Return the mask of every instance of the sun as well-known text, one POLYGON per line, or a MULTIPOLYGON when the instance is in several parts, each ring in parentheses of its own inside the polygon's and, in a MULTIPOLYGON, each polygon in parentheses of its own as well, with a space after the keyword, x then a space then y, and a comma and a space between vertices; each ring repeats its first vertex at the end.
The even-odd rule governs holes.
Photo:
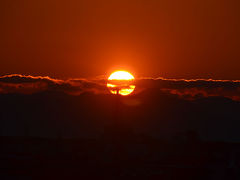
POLYGON ((135 85, 133 83, 134 79, 135 79, 133 75, 130 73, 126 71, 120 70, 121 71, 116 71, 114 72, 109 76, 107 86, 112 94, 119 94, 125 96, 130 94, 134 91, 135 87, 135 85))

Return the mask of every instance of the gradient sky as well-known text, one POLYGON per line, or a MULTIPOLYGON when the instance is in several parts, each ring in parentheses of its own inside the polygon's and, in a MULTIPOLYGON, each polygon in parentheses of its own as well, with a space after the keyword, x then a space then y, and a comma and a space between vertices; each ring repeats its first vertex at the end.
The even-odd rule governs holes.
POLYGON ((139 76, 162 76, 166 78, 187 78, 240 79, 240 42, 240 0, 170 0, 166 1, 156 0, 78 0, 74 1, 52 0, 0 0, 0 7, 0 75, 15 73, 37 75, 47 75, 58 78, 81 77, 91 77, 109 73, 116 68, 124 68, 139 76))

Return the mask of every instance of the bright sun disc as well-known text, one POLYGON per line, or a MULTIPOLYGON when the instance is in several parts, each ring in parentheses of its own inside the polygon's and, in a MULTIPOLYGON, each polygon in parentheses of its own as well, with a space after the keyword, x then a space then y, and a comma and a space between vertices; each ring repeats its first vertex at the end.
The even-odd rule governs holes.
POLYGON ((109 76, 107 86, 112 94, 116 94, 119 93, 121 95, 125 96, 130 94, 134 91, 135 87, 133 84, 134 79, 135 79, 133 75, 126 71, 115 71, 109 76))

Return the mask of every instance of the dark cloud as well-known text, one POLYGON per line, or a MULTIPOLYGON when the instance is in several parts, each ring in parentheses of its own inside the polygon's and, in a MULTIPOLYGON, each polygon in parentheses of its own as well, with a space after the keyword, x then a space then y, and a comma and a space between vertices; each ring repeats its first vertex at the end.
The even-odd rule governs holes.
MULTIPOLYGON (((240 101, 240 80, 224 80, 202 79, 193 79, 189 80, 183 79, 175 79, 153 78, 140 78, 136 80, 136 93, 143 91, 147 89, 153 89, 158 90, 165 93, 172 94, 176 95, 182 98, 191 100, 203 97, 216 96, 226 97, 235 100, 240 101)), ((107 80, 103 78, 89 79, 69 79, 65 80, 55 79, 49 77, 35 76, 30 76, 15 74, 7 75, 0 77, 0 93, 17 93, 30 94, 45 91, 51 91, 62 92, 73 95, 78 95, 85 92, 104 93, 109 93, 105 85, 107 80)))
POLYGON ((76 79, 72 79, 64 80, 54 79, 49 77, 33 76, 28 75, 28 76, 16 74, 11 74, 13 75, 7 75, 0 77, 0 93, 17 93, 30 94, 45 91, 51 91, 62 92, 73 95, 78 95, 84 92, 90 92, 98 93, 106 91, 105 87, 100 80, 96 80, 76 79))
POLYGON ((157 79, 149 78, 142 78, 141 80, 137 81, 137 85, 140 89, 144 89, 145 87, 157 89, 164 92, 177 95, 185 99, 195 99, 200 97, 219 96, 225 97, 240 101, 240 81, 238 80, 224 80, 202 79, 193 79, 189 80, 183 79, 173 79, 155 78, 157 79))

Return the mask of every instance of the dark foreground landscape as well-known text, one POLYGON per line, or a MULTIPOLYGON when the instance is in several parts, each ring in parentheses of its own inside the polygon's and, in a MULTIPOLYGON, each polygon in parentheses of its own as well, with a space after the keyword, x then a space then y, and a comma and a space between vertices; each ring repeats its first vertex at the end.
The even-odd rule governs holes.
POLYGON ((228 143, 205 143, 196 141, 192 143, 191 134, 189 138, 185 143, 178 144, 174 143, 160 142, 155 140, 141 137, 129 139, 120 139, 124 142, 114 142, 110 143, 110 140, 80 139, 61 139, 27 138, 17 138, 9 137, 1 138, 1 149, 0 154, 1 162, 0 179, 33 179, 37 178, 46 179, 68 179, 83 178, 87 179, 98 178, 122 178, 126 179, 134 177, 142 179, 143 178, 171 180, 189 179, 239 179, 240 175, 239 171, 240 159, 239 153, 240 151, 240 144, 228 143))
POLYGON ((181 180, 194 179, 214 180, 227 179, 239 179, 240 156, 239 109, 239 102, 224 97, 200 97, 193 100, 185 100, 173 95, 156 93, 152 90, 128 97, 117 97, 113 95, 98 95, 87 93, 77 96, 73 96, 60 93, 45 92, 28 95, 20 94, 0 94, 1 106, 1 118, 0 179, 71 179, 82 178, 86 179, 101 178, 115 178, 126 179, 134 177, 141 179, 181 180))

